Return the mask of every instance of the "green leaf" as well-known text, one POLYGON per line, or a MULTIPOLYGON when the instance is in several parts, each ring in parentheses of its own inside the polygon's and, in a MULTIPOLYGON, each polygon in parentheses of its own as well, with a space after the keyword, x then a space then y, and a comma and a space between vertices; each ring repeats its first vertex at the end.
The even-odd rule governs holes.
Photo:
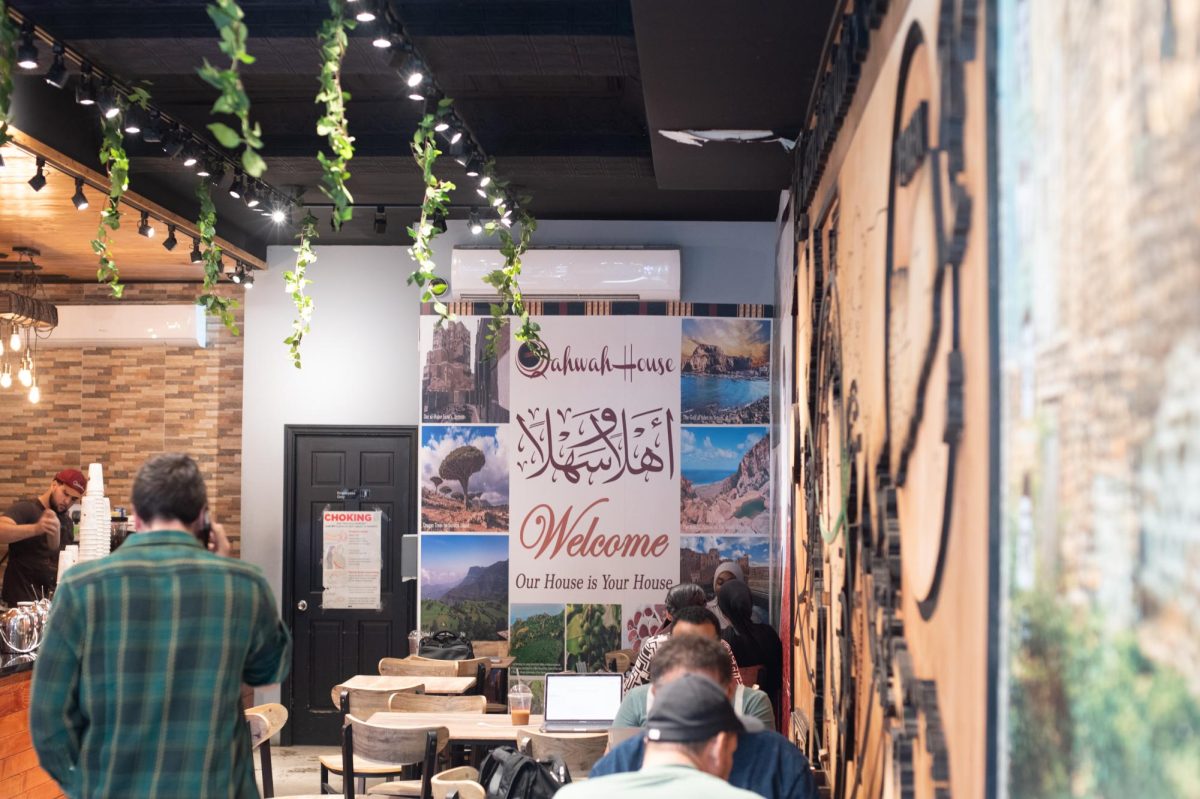
POLYGON ((257 152, 248 148, 243 151, 242 158, 242 162, 246 173, 254 177, 259 177, 266 171, 267 167, 265 162, 257 152))
POLYGON ((223 123, 217 122, 207 124, 207 128, 212 132, 214 136, 224 147, 232 149, 237 147, 241 142, 241 137, 231 128, 223 123))

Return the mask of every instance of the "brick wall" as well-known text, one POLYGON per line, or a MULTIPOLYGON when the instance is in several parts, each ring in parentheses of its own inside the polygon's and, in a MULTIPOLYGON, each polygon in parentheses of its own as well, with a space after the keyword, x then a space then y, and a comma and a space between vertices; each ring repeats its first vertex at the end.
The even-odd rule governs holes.
MULTIPOLYGON (((231 334, 216 320, 208 319, 208 346, 203 349, 172 346, 45 348, 35 350, 35 365, 42 394, 40 404, 31 405, 22 386, 0 390, 0 426, 6 451, 0 461, 0 507, 43 492, 58 469, 69 467, 85 469, 90 462, 103 463, 107 495, 114 506, 128 506, 133 477, 146 456, 163 451, 184 451, 194 456, 205 474, 213 517, 226 526, 236 553, 240 553, 242 393, 243 338, 231 334)), ((198 292, 198 284, 147 284, 127 286, 124 301, 113 300, 106 287, 91 284, 47 285, 47 298, 58 304, 95 304, 109 302, 164 303, 192 302, 198 292)))

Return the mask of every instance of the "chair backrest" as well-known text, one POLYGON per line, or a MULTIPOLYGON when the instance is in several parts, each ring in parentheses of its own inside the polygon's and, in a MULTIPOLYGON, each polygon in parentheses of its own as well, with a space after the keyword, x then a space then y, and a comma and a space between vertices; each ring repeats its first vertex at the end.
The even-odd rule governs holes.
POLYGON ((621 649, 605 653, 604 660, 609 670, 621 673, 627 672, 632 667, 632 660, 628 654, 621 649))
POLYGON ((476 656, 489 657, 507 657, 509 654, 509 641, 472 641, 473 650, 476 656))
POLYGON ((434 775, 431 782, 432 793, 433 799, 446 799, 453 792, 457 791, 457 799, 485 799, 486 791, 478 781, 479 774, 475 768, 468 766, 463 766, 450 769, 434 775))
POLYGON ((258 748, 263 742, 267 741, 284 727, 288 718, 288 711, 282 704, 274 703, 269 703, 246 709, 245 716, 250 726, 252 748, 258 748))
POLYGON ((439 695, 404 693, 393 693, 388 701, 388 709, 394 712, 449 712, 486 713, 487 698, 481 695, 445 696, 439 695))
POLYGON ((453 677, 459 676, 458 661, 451 661, 420 658, 414 656, 406 658, 382 658, 378 663, 379 673, 386 676, 430 676, 453 677))
POLYGON ((759 678, 762 667, 761 665, 743 666, 739 664, 739 670, 743 685, 750 686, 758 686, 759 678))
MULTIPOLYGON (((373 724, 358 718, 352 714, 346 714, 343 727, 343 775, 353 774, 353 758, 357 756, 397 764, 422 766, 422 782, 421 797, 431 797, 431 784, 438 757, 445 750, 449 740, 448 727, 398 728, 373 724)), ((346 776, 343 781, 346 786, 351 786, 354 781, 346 776)), ((352 788, 346 787, 347 797, 352 796, 352 788)))
POLYGON ((402 691, 350 688, 335 686, 331 691, 331 698, 335 707, 361 718, 368 718, 374 713, 389 710, 389 697, 399 693, 413 693, 424 688, 421 684, 402 691), (348 707, 342 707, 341 693, 348 693, 349 697, 348 707))
POLYGON ((609 751, 628 739, 641 734, 645 731, 640 727, 613 727, 608 732, 607 744, 609 751))
POLYGON ((522 734, 520 742, 521 748, 534 759, 539 760, 556 755, 564 761, 573 778, 577 775, 582 776, 587 775, 591 768, 605 753, 608 742, 608 733, 604 732, 586 735, 572 734, 567 738, 530 731, 522 734))
POLYGON ((477 657, 471 659, 452 661, 457 667, 457 674, 454 676, 463 677, 478 677, 477 671, 481 665, 484 669, 485 676, 490 667, 490 662, 488 657, 477 657))

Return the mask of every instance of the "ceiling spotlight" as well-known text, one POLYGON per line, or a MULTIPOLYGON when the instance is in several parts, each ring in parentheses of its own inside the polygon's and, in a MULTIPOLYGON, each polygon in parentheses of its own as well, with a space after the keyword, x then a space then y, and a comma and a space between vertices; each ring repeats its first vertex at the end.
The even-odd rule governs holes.
POLYGON ((282 207, 276 207, 270 212, 270 217, 273 222, 277 224, 282 224, 288 221, 290 216, 290 212, 282 207))
POLYGON ((80 80, 76 87, 76 102, 81 105, 88 106, 95 105, 96 101, 96 92, 95 81, 91 73, 91 65, 86 63, 82 66, 80 80))
POLYGON ((474 235, 478 235, 482 233, 484 229, 483 225, 481 221, 479 212, 477 208, 472 208, 469 215, 469 226, 470 232, 474 235))
POLYGON ((211 177, 213 173, 213 163, 211 157, 205 156, 199 163, 196 170, 197 176, 204 177, 211 177))
POLYGON ((438 120, 435 124, 434 128, 435 132, 441 133, 449 129, 450 125, 449 121, 443 118, 438 120))
POLYGON ((162 137, 162 141, 161 145, 164 152, 171 158, 177 157, 183 149, 185 142, 185 136, 179 129, 177 125, 172 125, 162 137))
POLYGON ((136 135, 142 132, 142 123, 141 121, 144 116, 144 112, 135 105, 127 109, 124 118, 123 130, 128 134, 132 135, 136 135))
POLYGON ((259 190, 254 182, 248 182, 243 195, 247 207, 252 208, 256 208, 261 202, 259 190))
POLYGON ((252 269, 246 269, 242 281, 243 285, 248 289, 252 289, 254 285, 254 277, 252 269))
POLYGON ((111 119, 117 116, 120 112, 120 107, 118 97, 110 81, 105 81, 102 86, 97 99, 97 104, 103 116, 107 119, 111 119))
POLYGON ((160 116, 157 111, 151 111, 147 120, 141 127, 142 140, 147 143, 157 143, 161 142, 163 137, 160 116))
POLYGON ((465 166, 466 174, 471 177, 479 177, 484 167, 483 160, 477 155, 472 155, 465 166))
POLYGON ((357 21, 365 23, 374 21, 376 19, 376 15, 374 12, 374 3, 364 3, 360 10, 356 13, 355 17, 357 21))
POLYGON ((234 269, 230 275, 230 280, 236 284, 240 284, 245 276, 244 266, 241 261, 237 261, 234 269))
POLYGON ((183 165, 187 167, 192 167, 199 163, 199 155, 198 148, 193 144, 189 143, 184 146, 183 151, 183 165))
POLYGON ((190 263, 195 264, 200 264, 204 262, 204 258, 200 249, 199 240, 193 237, 193 247, 190 254, 190 263))
POLYGON ((83 190, 84 182, 83 178, 76 178, 75 183, 76 189, 72 201, 76 209, 80 211, 85 210, 89 207, 89 202, 83 190))
POLYGON ((173 251, 177 245, 176 230, 176 226, 173 224, 168 224, 168 234, 162 245, 168 252, 173 251))
POLYGON ((484 189, 491 184, 492 180, 491 176, 485 174, 480 177, 479 182, 479 188, 484 189))
POLYGON ((45 79, 46 83, 58 89, 63 89, 69 78, 64 57, 65 50, 62 44, 56 42, 53 46, 54 58, 51 66, 48 70, 45 79))
POLYGON ((150 223, 149 215, 147 211, 142 211, 137 232, 140 235, 147 238, 152 238, 155 233, 155 229, 150 223))
POLYGON ((481 198, 488 199, 488 193, 484 187, 481 186, 476 189, 476 192, 481 198))
POLYGON ((392 47, 393 43, 390 34, 381 25, 375 35, 372 41, 373 46, 380 49, 386 49, 392 47))
POLYGON ((379 235, 385 234, 387 227, 387 218, 385 206, 380 205, 376 207, 374 221, 374 232, 379 235))
POLYGON ((230 196, 236 199, 240 199, 245 190, 244 183, 244 177, 242 172, 240 169, 235 172, 235 176, 228 190, 230 196))
POLYGON ((36 174, 27 182, 34 191, 39 191, 44 188, 47 182, 44 172, 46 161, 44 157, 38 156, 36 160, 36 174))
POLYGON ((406 85, 410 88, 416 88, 426 81, 427 76, 425 67, 417 56, 410 56, 408 60, 407 67, 403 72, 406 85))
POLYGON ((38 65, 38 49, 34 39, 34 27, 31 22, 27 21, 22 25, 21 43, 17 49, 17 64, 23 69, 29 70, 36 69, 38 65))

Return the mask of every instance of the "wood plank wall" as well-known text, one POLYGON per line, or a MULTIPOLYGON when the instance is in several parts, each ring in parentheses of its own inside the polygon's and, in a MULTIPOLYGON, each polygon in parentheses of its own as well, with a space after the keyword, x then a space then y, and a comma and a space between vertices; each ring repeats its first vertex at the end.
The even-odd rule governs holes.
POLYGON ((972 0, 850 1, 827 54, 827 70, 797 156, 794 184, 796 258, 793 475, 795 482, 792 736, 819 768, 831 797, 984 797, 988 747, 988 650, 990 407, 987 134, 983 4, 972 0))

